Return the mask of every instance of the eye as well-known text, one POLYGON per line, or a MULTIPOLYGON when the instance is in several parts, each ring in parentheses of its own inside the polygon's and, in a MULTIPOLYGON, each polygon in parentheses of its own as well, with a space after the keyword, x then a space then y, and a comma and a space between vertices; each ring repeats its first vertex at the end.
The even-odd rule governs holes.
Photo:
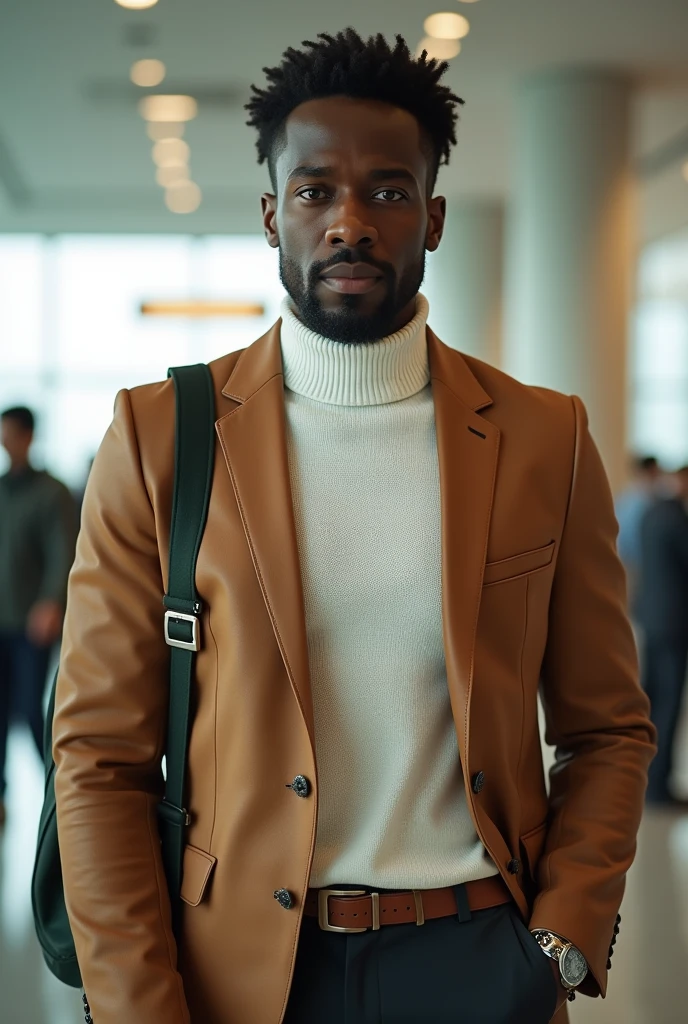
POLYGON ((312 202, 327 196, 323 189, 314 187, 310 187, 298 193, 298 196, 312 202))
POLYGON ((379 191, 374 194, 374 198, 382 199, 385 202, 398 202, 406 198, 405 194, 396 189, 387 188, 379 191))

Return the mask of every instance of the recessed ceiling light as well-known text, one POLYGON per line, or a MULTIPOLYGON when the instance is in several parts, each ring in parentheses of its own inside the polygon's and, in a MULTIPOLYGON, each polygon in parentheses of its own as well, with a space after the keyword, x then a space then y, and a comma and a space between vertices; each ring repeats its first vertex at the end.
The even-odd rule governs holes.
POLYGON ((420 57, 423 50, 427 50, 428 58, 442 61, 449 60, 458 55, 461 50, 461 42, 457 39, 438 39, 427 36, 419 43, 416 53, 416 57, 420 57))
POLYGON ((198 108, 196 100, 190 96, 180 95, 169 95, 157 94, 143 97, 139 102, 138 108, 141 115, 146 121, 163 122, 186 122, 196 117, 198 108))
POLYGON ((158 141, 153 147, 152 154, 154 162, 160 167, 165 166, 183 165, 188 162, 190 151, 188 144, 182 139, 169 138, 158 141))
POLYGON ((156 4, 159 0, 116 0, 114 1, 124 8, 137 10, 150 8, 156 4))
POLYGON ((441 12, 429 16, 424 23, 424 30, 428 36, 441 39, 459 39, 464 37, 470 32, 470 25, 467 19, 459 14, 448 12, 441 12))
POLYGON ((136 85, 142 87, 151 87, 159 85, 165 77, 166 71, 165 65, 162 61, 155 59, 143 59, 135 62, 130 69, 130 79, 136 85))
POLYGON ((165 195, 165 201, 167 206, 172 212, 182 214, 194 212, 199 207, 202 198, 202 194, 198 185, 192 181, 188 181, 167 189, 165 195))

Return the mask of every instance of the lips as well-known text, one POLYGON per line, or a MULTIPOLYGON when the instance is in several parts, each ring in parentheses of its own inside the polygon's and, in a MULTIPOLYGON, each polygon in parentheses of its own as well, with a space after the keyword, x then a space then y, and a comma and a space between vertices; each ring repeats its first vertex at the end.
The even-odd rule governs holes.
POLYGON ((383 276, 378 269, 369 264, 361 262, 351 264, 345 263, 340 263, 332 267, 320 276, 326 279, 339 278, 352 279, 379 278, 383 276))

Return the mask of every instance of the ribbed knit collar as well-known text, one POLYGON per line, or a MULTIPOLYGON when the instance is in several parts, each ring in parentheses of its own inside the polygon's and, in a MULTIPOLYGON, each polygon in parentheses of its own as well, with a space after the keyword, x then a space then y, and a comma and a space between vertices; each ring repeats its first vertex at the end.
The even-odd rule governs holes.
POLYGON ((421 391, 430 380, 426 333, 429 305, 425 297, 418 293, 415 317, 399 331, 378 341, 362 344, 348 344, 327 339, 308 329, 293 313, 288 296, 282 303, 281 347, 285 387, 293 392, 314 400, 336 405, 351 406, 375 405, 400 401, 421 391))

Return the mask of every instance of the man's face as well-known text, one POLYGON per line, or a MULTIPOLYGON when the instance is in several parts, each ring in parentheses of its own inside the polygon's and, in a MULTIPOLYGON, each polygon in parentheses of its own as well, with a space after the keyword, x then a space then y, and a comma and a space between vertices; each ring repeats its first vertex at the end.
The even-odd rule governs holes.
POLYGON ((418 122, 410 113, 388 104, 345 97, 330 97, 304 102, 292 112, 285 125, 285 143, 275 161, 278 195, 265 194, 262 198, 265 231, 270 245, 280 248, 280 276, 298 314, 307 327, 331 339, 343 342, 370 342, 398 330, 414 316, 416 295, 424 275, 425 250, 434 251, 438 247, 444 222, 445 200, 427 198, 427 175, 432 172, 418 122))
POLYGON ((26 430, 15 420, 11 417, 3 417, 0 421, 0 444, 4 447, 13 463, 26 460, 33 438, 32 432, 26 430))

